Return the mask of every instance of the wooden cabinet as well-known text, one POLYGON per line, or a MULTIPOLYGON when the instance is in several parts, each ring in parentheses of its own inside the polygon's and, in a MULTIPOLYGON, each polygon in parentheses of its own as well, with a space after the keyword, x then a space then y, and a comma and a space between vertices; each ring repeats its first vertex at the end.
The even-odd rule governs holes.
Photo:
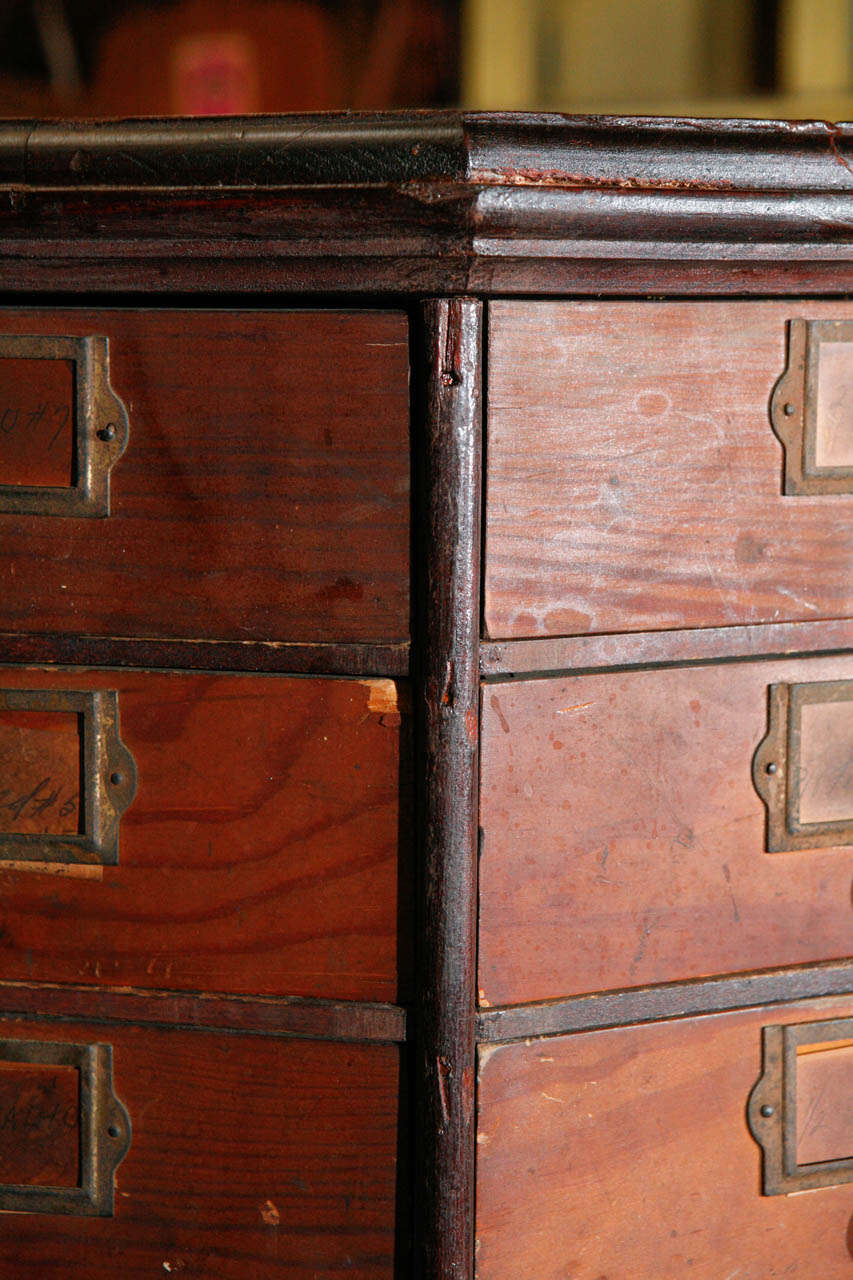
POLYGON ((840 1277, 850 1271, 852 1211, 853 541, 853 132, 841 126, 441 114, 6 126, 0 139, 0 1204, 0 1277, 29 1280, 161 1275, 447 1280, 840 1277))

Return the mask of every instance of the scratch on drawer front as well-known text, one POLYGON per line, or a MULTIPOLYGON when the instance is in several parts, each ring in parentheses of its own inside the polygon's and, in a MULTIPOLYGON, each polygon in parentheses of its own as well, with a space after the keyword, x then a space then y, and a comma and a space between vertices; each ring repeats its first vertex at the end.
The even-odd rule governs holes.
POLYGON ((280 1214, 275 1203, 268 1199, 260 1207, 261 1217, 264 1225, 277 1228, 280 1224, 280 1214))
POLYGON ((409 710, 405 696, 406 690, 402 690, 394 680, 386 678, 377 678, 358 682, 368 690, 368 714, 372 713, 380 716, 380 723, 391 728, 399 727, 401 716, 409 710))
POLYGON ((102 865, 54 863, 31 861, 27 862, 15 860, 0 860, 0 871, 5 870, 21 872, 25 871, 52 875, 62 877, 71 877, 102 881, 104 869, 102 865))

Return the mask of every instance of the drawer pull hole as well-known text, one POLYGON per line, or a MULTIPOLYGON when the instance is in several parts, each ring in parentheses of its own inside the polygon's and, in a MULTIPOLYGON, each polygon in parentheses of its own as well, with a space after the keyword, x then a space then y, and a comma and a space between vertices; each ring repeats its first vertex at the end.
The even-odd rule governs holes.
POLYGON ((119 772, 113 772, 110 776, 110 783, 114 786, 120 786, 124 780, 123 774, 119 772))
POLYGON ((766 765, 766 774, 771 775, 776 774, 778 770, 778 766, 775 762, 771 762, 766 765))
POLYGON ((116 434, 116 428, 114 423, 108 423, 97 431, 98 438, 102 441, 109 442, 115 438, 116 434))
POLYGON ((796 406, 791 402, 786 402, 784 405, 784 412, 786 416, 793 416, 796 411, 796 406))

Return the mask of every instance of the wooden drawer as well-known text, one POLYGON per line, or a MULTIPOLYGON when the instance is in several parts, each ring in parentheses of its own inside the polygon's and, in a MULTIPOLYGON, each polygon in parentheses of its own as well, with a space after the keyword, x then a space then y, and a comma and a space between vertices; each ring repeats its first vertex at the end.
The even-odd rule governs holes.
POLYGON ((408 717, 402 714, 400 691, 392 681, 105 671, 0 670, 0 979, 393 1001, 409 986, 408 944, 407 883, 410 866, 408 717), (132 768, 106 762, 92 773, 85 756, 98 722, 88 699, 94 692, 115 702, 119 738, 136 763, 136 792, 119 818, 116 859, 61 839, 90 823, 87 800, 109 805, 112 775, 128 775, 132 768), (18 693, 17 709, 1 709, 11 693, 18 693), (36 700, 47 692, 53 712, 36 700))
MULTIPOLYGON (((365 1280, 393 1276, 398 1133, 399 1047, 392 1045, 351 1045, 233 1034, 81 1023, 33 1023, 0 1021, 0 1096, 4 1179, 67 1188, 79 1179, 66 1168, 65 1152, 89 1145, 74 1130, 75 1104, 63 1076, 74 1068, 16 1068, 17 1082, 5 1078, 2 1063, 10 1042, 111 1046, 114 1095, 126 1109, 131 1135, 126 1155, 116 1169, 112 1208, 100 1217, 65 1211, 0 1213, 0 1275, 38 1280, 114 1280, 115 1276, 274 1277, 324 1278, 342 1273, 365 1280), (47 1152, 37 1169, 28 1153, 30 1144, 47 1152), (21 1139, 15 1147, 7 1140, 10 1131, 21 1139), (61 1096, 60 1125, 55 1118, 61 1096)), ((126 1125, 119 1121, 120 1132, 103 1140, 123 1144, 126 1125)))
MULTIPOLYGON (((542 1280, 601 1280, 604 1276, 637 1280, 766 1280, 787 1275, 839 1280, 850 1275, 851 1189, 849 1168, 837 1176, 839 1183, 803 1194, 762 1195, 762 1153, 747 1124, 747 1103, 762 1072, 762 1029, 770 1025, 806 1023, 851 1016, 853 1004, 849 997, 535 1040, 480 1050, 477 1215, 477 1280, 515 1280, 520 1273, 542 1280)), ((849 1105, 853 1066, 846 1049, 824 1045, 807 1066, 798 1057, 795 1081, 799 1114, 797 1156, 853 1155, 853 1117, 849 1105), (828 1086, 822 1110, 814 1085, 828 1086)), ((779 1123, 779 1113, 765 1119, 768 1126, 779 1123)))
POLYGON ((375 312, 18 310, 0 312, 0 397, 0 590, 3 602, 1 630, 198 639, 398 642, 408 639, 408 496, 409 448, 408 333, 405 315, 375 312), (73 489, 75 427, 96 460, 118 451, 123 431, 120 409, 110 399, 88 424, 79 397, 87 356, 57 348, 60 358, 29 358, 4 350, 10 335, 107 337, 110 384, 127 411, 130 439, 110 472, 109 517, 97 519, 57 511, 73 489), (21 489, 31 491, 21 512, 21 489), (96 434, 118 430, 111 441, 96 434))
MULTIPOLYGON (((853 680, 853 657, 830 657, 637 671, 486 685, 483 689, 479 973, 481 997, 488 1004, 511 1003, 844 957, 850 950, 853 800, 849 764, 853 750, 853 702, 847 681, 853 680), (828 699, 829 721, 803 746, 800 773, 811 772, 813 791, 803 790, 804 835, 791 838, 802 847, 771 852, 766 808, 753 781, 753 759, 770 726, 770 688, 808 690, 828 699), (830 818, 846 807, 847 832, 815 823, 807 805, 826 806, 830 818), (833 792, 828 800, 818 784, 822 777, 833 792)), ((768 756, 761 767, 764 784, 780 787, 772 811, 777 814, 789 784, 794 795, 796 762, 792 754, 787 772, 768 756)))
MULTIPOLYGON (((591 303, 498 301, 490 304, 485 600, 484 613, 488 636, 501 638, 733 625, 843 617, 853 613, 853 475, 848 464, 843 493, 784 496, 783 448, 769 420, 771 393, 786 367, 786 326, 791 319, 852 319, 853 305, 842 302, 633 302, 591 303)), ((853 348, 847 348, 841 384, 853 386, 853 348)))

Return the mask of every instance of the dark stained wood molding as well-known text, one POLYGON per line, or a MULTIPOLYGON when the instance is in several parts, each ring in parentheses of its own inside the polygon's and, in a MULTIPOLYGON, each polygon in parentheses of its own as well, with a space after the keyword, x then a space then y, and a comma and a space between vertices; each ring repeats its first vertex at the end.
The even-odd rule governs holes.
POLYGON ((679 663, 777 657, 842 652, 853 649, 853 620, 837 620, 623 633, 506 641, 482 641, 480 652, 481 674, 486 678, 644 667, 679 663))
POLYGON ((300 185, 373 185, 417 179, 462 176, 465 166, 464 138, 459 112, 325 113, 197 119, 174 118, 79 120, 66 123, 46 120, 11 120, 0 123, 0 184, 13 188, 170 190, 203 186, 216 190, 267 190, 300 185))
POLYGON ((853 960, 844 960, 816 966, 780 969, 748 974, 665 984, 649 987, 585 995, 561 1000, 481 1009, 477 1018, 478 1039, 479 1043, 494 1043, 726 1011, 774 1003, 790 1003, 798 1000, 853 992, 853 960))
POLYGON ((143 273, 148 291, 296 290, 315 295, 435 292, 578 293, 850 292, 853 288, 853 127, 819 122, 674 120, 446 112, 428 116, 410 112, 387 115, 321 115, 195 121, 7 122, 0 127, 0 286, 10 289, 107 291, 138 288, 143 273))
POLYGON ((295 998, 287 999, 240 997, 201 993, 183 993, 24 983, 0 981, 0 1016, 33 1019, 133 1024, 204 1031, 225 1031, 281 1037, 356 1042, 398 1043, 406 1039, 406 1012, 402 1007, 375 1002, 353 1002, 295 998))
POLYGON ((47 635, 12 633, 0 633, 0 650, 3 664, 47 664, 177 670, 237 671, 265 673, 347 675, 397 678, 407 676, 409 668, 409 644, 365 644, 207 641, 142 639, 118 637, 47 635))
POLYGON ((418 825, 421 841, 417 972, 419 996, 415 1040, 416 1187, 415 1192, 417 1275, 424 1280, 469 1280, 473 1269, 474 1113, 478 753, 478 653, 480 560, 480 423, 482 307, 472 300, 439 300, 425 303, 422 334, 415 335, 423 354, 420 394, 426 415, 414 444, 421 464, 415 478, 416 514, 414 525, 421 537, 416 559, 422 573, 415 592, 415 634, 424 637, 415 662, 418 799, 418 825))

